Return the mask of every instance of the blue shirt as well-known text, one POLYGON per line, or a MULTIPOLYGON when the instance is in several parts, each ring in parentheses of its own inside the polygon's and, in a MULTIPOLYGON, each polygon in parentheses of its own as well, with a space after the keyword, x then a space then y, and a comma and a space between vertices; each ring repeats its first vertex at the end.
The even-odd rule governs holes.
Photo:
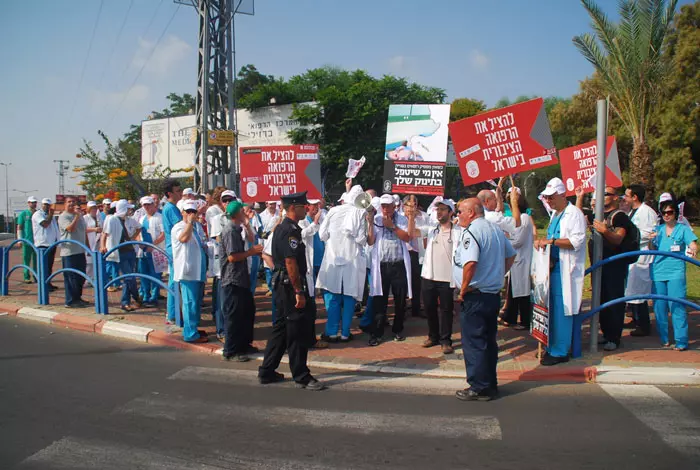
MULTIPOLYGON (((562 216, 564 212, 562 210, 559 214, 554 216, 551 220, 547 230, 547 239, 560 238, 560 224, 562 216)), ((554 245, 551 245, 550 250, 550 257, 555 264, 560 262, 559 256, 560 252, 560 248, 554 245)))
MULTIPOLYGON (((667 251, 685 255, 687 245, 697 240, 697 236, 693 233, 692 229, 682 223, 677 223, 670 236, 666 236, 666 225, 662 224, 657 227, 657 236, 654 241, 658 251, 667 251)), ((686 273, 686 269, 685 262, 679 259, 668 257, 655 256, 652 266, 652 279, 656 281, 661 281, 685 279, 686 273)))
POLYGON ((182 220, 182 214, 175 204, 168 202, 163 209, 163 222, 165 239, 166 251, 172 257, 172 251, 171 232, 174 226, 182 220))
POLYGON ((458 289, 462 286, 464 264, 471 262, 477 262, 477 267, 469 286, 484 293, 498 294, 504 285, 505 271, 505 258, 515 257, 516 253, 511 244, 506 238, 502 230, 482 217, 476 219, 461 233, 459 243, 453 261, 453 276, 458 289))
MULTIPOLYGON (((319 266, 320 267, 322 263, 325 251, 325 243, 321 241, 317 231, 313 238, 313 248, 314 252, 313 259, 313 267, 319 266)), ((307 215, 306 219, 309 223, 313 223, 313 219, 307 215)))

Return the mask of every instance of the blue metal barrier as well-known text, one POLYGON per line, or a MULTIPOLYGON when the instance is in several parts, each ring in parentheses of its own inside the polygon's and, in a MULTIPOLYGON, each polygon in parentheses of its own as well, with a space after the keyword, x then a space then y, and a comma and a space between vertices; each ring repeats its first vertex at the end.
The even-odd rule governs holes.
MULTIPOLYGON (((582 356, 582 331, 583 322, 591 318, 602 310, 611 306, 634 300, 665 300, 682 304, 693 309, 700 310, 700 306, 685 299, 681 299, 668 296, 667 295, 651 294, 627 296, 612 300, 601 305, 596 308, 584 313, 580 313, 574 316, 574 320, 572 342, 572 357, 577 358, 582 356)), ((700 261, 675 252, 652 250, 643 250, 631 252, 622 253, 602 260, 587 268, 584 275, 587 275, 607 264, 625 258, 637 256, 658 256, 675 258, 700 267, 700 261)))
POLYGON ((2 278, 0 281, 0 295, 7 296, 9 292, 9 276, 17 269, 26 269, 33 275, 39 286, 38 291, 38 302, 40 302, 42 290, 40 282, 41 276, 41 267, 39 262, 37 262, 37 270, 23 264, 14 265, 11 269, 9 265, 9 258, 12 247, 17 244, 22 243, 26 244, 31 247, 35 254, 37 261, 39 260, 40 250, 31 241, 24 239, 16 239, 7 246, 2 248, 2 278))

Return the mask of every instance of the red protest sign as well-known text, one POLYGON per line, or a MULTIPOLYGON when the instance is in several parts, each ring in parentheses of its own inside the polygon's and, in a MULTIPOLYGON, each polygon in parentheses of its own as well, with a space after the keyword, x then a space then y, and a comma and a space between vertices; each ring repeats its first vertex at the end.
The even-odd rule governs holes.
POLYGON ((298 192, 307 191, 307 197, 313 199, 321 198, 321 183, 319 149, 318 145, 287 145, 280 146, 244 147, 240 149, 241 198, 246 202, 277 200, 282 196, 298 192))
MULTIPOLYGON (((597 141, 592 141, 585 144, 560 150, 559 155, 562 174, 562 178, 567 190, 566 196, 571 196, 575 194, 575 187, 583 187, 585 193, 593 192, 595 188, 595 178, 597 159, 597 141)), ((616 140, 614 136, 609 136, 607 140, 606 157, 606 185, 619 188, 622 184, 616 140)))
POLYGON ((542 97, 532 100, 491 111, 457 121, 449 124, 449 129, 463 181, 465 186, 512 174, 555 164, 557 164, 556 153, 542 97))

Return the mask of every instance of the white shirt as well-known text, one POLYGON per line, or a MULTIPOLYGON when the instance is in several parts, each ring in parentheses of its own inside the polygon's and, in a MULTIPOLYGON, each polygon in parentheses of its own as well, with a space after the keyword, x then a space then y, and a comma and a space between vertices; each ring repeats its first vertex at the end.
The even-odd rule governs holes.
MULTIPOLYGON (((122 226, 120 218, 115 215, 107 217, 102 231, 106 234, 106 246, 108 251, 120 244, 122 236, 122 226)), ((134 240, 136 238, 141 227, 139 223, 132 218, 127 216, 124 221, 124 224, 127 230, 130 240, 134 240)), ((116 250, 107 257, 106 261, 118 262, 120 261, 119 250, 116 250)))
POLYGON ((505 217, 502 212, 498 211, 492 211, 484 210, 484 218, 488 221, 499 227, 502 231, 506 233, 506 236, 510 237, 516 230, 515 224, 512 217, 505 217))
POLYGON ((276 211, 274 214, 270 213, 268 209, 266 209, 259 214, 262 222, 263 232, 269 232, 274 218, 279 216, 279 211, 276 211))
MULTIPOLYGON (((95 232, 87 232, 87 237, 89 246, 91 250, 96 251, 98 247, 99 234, 95 232)), ((99 222, 88 214, 85 214, 83 217, 87 228, 95 228, 98 226, 99 222)), ((92 257, 88 257, 89 263, 92 257)))
POLYGON ((438 222, 432 226, 428 225, 421 227, 422 236, 428 238, 427 246, 425 250, 425 256, 421 273, 421 277, 425 279, 441 282, 450 282, 450 287, 455 288, 454 278, 452 274, 452 266, 455 250, 460 239, 461 229, 459 225, 454 224, 451 231, 443 232, 438 222), (434 262, 439 260, 439 264, 434 262), (440 240, 436 237, 443 238, 440 240))
MULTIPOLYGON (((189 240, 185 243, 180 242, 179 238, 186 226, 186 222, 180 220, 173 228, 171 234, 173 257, 174 280, 177 282, 182 281, 196 281, 203 282, 207 279, 202 278, 202 265, 204 252, 193 232, 189 240)), ((201 225, 197 223, 194 227, 203 243, 205 239, 201 225)))
POLYGON ((47 213, 38 208, 32 216, 32 221, 34 244, 38 247, 48 247, 59 240, 59 229, 55 218, 52 218, 51 221, 47 227, 43 227, 41 224, 47 217, 47 213))
POLYGON ((213 205, 206 210, 205 217, 206 221, 208 230, 208 234, 210 238, 214 238, 219 237, 221 233, 223 228, 221 221, 221 216, 224 215, 224 212, 219 205, 213 205))

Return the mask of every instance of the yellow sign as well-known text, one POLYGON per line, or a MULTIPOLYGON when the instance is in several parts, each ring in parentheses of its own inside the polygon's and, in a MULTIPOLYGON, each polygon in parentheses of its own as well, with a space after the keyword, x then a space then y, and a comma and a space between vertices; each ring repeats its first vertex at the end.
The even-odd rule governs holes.
POLYGON ((208 146, 233 146, 235 141, 234 131, 230 130, 212 130, 208 132, 208 146))

